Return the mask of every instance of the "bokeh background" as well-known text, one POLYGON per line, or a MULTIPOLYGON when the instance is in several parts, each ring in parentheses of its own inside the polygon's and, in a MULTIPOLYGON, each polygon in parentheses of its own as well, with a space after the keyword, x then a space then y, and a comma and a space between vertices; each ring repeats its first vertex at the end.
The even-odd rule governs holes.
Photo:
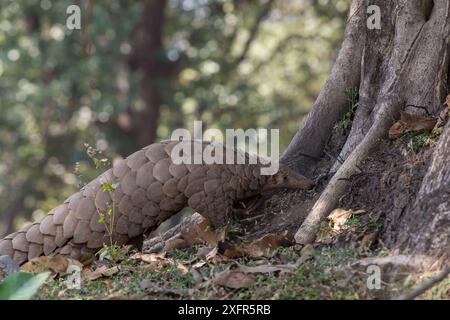
POLYGON ((134 1, 0 0, 0 237, 5 235, 30 220, 39 218, 96 175, 113 161, 159 139, 167 139, 175 128, 191 128, 194 120, 202 120, 205 128, 280 128, 281 149, 286 147, 316 97, 330 70, 342 38, 349 0, 162 0, 134 1), (81 8, 81 30, 69 30, 66 26, 66 8, 73 3, 81 8))

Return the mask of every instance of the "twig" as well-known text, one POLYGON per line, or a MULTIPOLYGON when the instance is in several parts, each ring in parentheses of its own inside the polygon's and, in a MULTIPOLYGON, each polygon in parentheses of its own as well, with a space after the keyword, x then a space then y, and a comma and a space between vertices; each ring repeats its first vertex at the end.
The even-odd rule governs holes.
POLYGON ((430 278, 425 281, 415 289, 408 294, 403 294, 396 298, 396 300, 412 300, 414 299, 425 292, 436 284, 440 282, 445 279, 450 272, 450 266, 445 267, 440 273, 435 276, 430 278))

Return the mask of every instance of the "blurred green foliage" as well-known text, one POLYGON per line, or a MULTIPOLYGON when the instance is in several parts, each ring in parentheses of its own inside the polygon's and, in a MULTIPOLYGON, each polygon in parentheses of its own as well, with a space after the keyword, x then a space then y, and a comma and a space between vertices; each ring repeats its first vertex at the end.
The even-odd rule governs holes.
MULTIPOLYGON (((98 173, 91 165, 84 143, 94 146, 112 160, 118 156, 124 156, 138 148, 132 136, 123 128, 127 121, 127 110, 138 110, 144 106, 139 91, 140 74, 128 66, 134 29, 140 18, 144 1, 102 0, 98 1, 36 0, 19 1, 3 0, 0 5, 0 216, 7 228, 15 218, 15 228, 31 218, 39 218, 81 186, 74 167, 88 180, 98 173), (82 30, 67 30, 66 25, 66 8, 72 4, 80 4, 82 15, 82 30)), ((160 118, 157 134, 160 139, 169 139, 172 129, 182 127, 192 128, 192 120, 204 120, 204 128, 280 128, 281 146, 285 148, 298 127, 299 122, 312 104, 330 70, 343 34, 349 0, 277 0, 257 25, 258 17, 267 1, 259 0, 234 1, 204 0, 169 0, 165 12, 162 38, 164 50, 157 53, 161 63, 174 63, 177 71, 157 80, 161 97, 160 118)))

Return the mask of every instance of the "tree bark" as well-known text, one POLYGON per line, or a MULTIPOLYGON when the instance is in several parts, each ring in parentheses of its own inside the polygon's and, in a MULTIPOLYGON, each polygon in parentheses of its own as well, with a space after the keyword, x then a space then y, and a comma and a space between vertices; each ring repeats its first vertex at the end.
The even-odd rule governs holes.
POLYGON ((434 151, 432 161, 423 180, 413 206, 401 220, 396 222, 405 226, 399 233, 397 242, 399 247, 410 253, 424 253, 439 257, 448 264, 450 263, 450 167, 449 163, 450 155, 450 127, 447 123, 447 127, 442 134, 434 151))

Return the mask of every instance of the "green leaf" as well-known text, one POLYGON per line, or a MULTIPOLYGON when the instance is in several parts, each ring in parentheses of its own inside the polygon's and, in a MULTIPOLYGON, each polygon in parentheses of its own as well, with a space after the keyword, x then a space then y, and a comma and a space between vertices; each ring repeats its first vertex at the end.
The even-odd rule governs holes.
POLYGON ((0 300, 28 300, 32 298, 36 293, 40 287, 44 284, 48 277, 50 272, 41 273, 36 275, 31 273, 23 272, 17 272, 7 277, 0 285, 0 300))

